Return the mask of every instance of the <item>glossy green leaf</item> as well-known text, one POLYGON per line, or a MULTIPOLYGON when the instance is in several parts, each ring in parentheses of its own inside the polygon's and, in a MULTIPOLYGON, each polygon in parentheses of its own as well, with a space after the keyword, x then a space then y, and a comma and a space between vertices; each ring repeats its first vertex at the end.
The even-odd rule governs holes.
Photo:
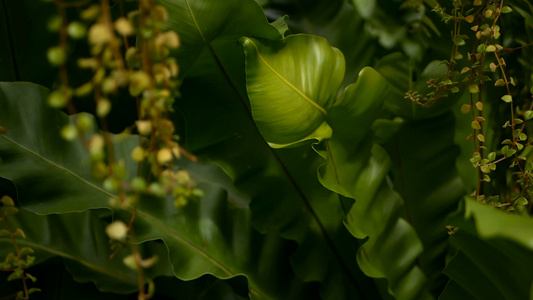
MULTIPOLYGON (((362 274, 352 256, 357 248, 355 240, 351 239, 342 222, 343 212, 337 196, 323 189, 313 174, 323 161, 310 149, 302 152, 301 149, 277 151, 270 148, 258 131, 252 120, 246 90, 244 55, 241 45, 230 39, 217 39, 211 44, 214 52, 203 51, 195 62, 194 67, 187 74, 180 89, 183 97, 175 103, 175 123, 185 147, 197 154, 205 154, 208 158, 221 166, 234 182, 238 190, 251 197, 252 224, 261 232, 276 231, 284 238, 296 241, 299 246, 291 258, 292 266, 298 276, 306 281, 319 281, 323 284, 320 292, 324 298, 339 299, 350 299, 359 297, 373 298, 377 293, 374 284, 362 274), (212 126, 214 120, 218 126, 212 126)), ((184 21, 178 18, 174 22, 184 21)))
MULTIPOLYGON (((263 236, 251 228, 249 211, 245 208, 233 207, 227 203, 227 191, 210 183, 212 178, 200 185, 206 196, 196 204, 190 204, 180 211, 174 209, 172 200, 153 199, 141 201, 136 224, 138 242, 162 239, 169 250, 174 273, 179 279, 190 280, 208 273, 221 278, 229 278, 241 275, 247 275, 251 298, 256 299, 274 299, 285 298, 291 290, 298 291, 302 283, 283 267, 284 263, 272 265, 271 261, 282 261, 287 258, 287 243, 279 238, 276 232, 263 236)), ((35 85, 24 83, 0 84, 1 91, 0 106, 9 108, 10 116, 2 117, 3 124, 8 130, 8 135, 0 135, 0 155, 3 160, 0 170, 0 175, 12 180, 16 185, 20 202, 26 208, 38 213, 62 213, 70 211, 73 204, 84 195, 91 198, 76 204, 76 208, 84 210, 107 204, 108 199, 115 196, 104 191, 99 185, 72 171, 83 168, 89 154, 81 147, 75 148, 76 144, 46 143, 25 133, 32 132, 39 137, 48 134, 53 141, 54 128, 60 128, 69 119, 64 115, 44 105, 45 90, 35 85), (77 193, 65 193, 72 187, 62 186, 66 181, 76 185, 77 193), (26 180, 30 176, 39 180, 26 180), (16 124, 18 129, 9 131, 16 124), (31 110, 23 109, 32 106, 31 110)), ((202 172, 220 174, 213 177, 220 185, 225 177, 217 168, 209 169, 200 163, 187 166, 198 182, 202 182, 202 172)), ((136 174, 136 165, 127 161, 126 166, 129 174, 136 174)), ((124 153, 130 153, 135 144, 124 143, 124 153)), ((305 292, 295 293, 304 298, 305 292)), ((107 243, 99 243, 102 247, 107 247, 107 243)), ((131 140, 139 140, 132 136, 131 140)))
POLYGON ((346 89, 338 103, 329 111, 328 120, 333 129, 333 138, 325 143, 325 147, 319 152, 328 162, 319 168, 320 182, 329 189, 356 200, 345 220, 345 225, 355 238, 362 239, 369 238, 357 251, 357 261, 363 271, 368 276, 387 279, 389 292, 396 297, 403 299, 430 297, 425 290, 426 279, 424 274, 415 263, 422 251, 422 245, 411 225, 400 216, 403 204, 398 194, 393 191, 387 182, 387 174, 391 167, 391 161, 383 148, 372 143, 371 125, 382 114, 384 102, 388 94, 388 85, 384 78, 371 68, 364 68, 357 81, 346 89))
POLYGON ((331 137, 331 130, 325 122, 327 114, 326 110, 334 103, 339 88, 343 80, 345 64, 343 55, 338 49, 331 47, 326 39, 305 35, 295 35, 281 41, 270 42, 247 38, 243 40, 246 57, 247 91, 250 99, 253 118, 264 138, 272 146, 278 148, 297 143, 309 139, 320 140, 331 137))
MULTIPOLYGON (((244 112, 238 103, 226 102, 232 114, 221 124, 229 124, 238 120, 242 129, 236 133, 234 138, 219 142, 206 148, 196 149, 196 153, 202 153, 224 168, 235 183, 236 188, 241 192, 250 196, 252 200, 250 204, 254 225, 262 232, 278 230, 283 237, 297 241, 300 246, 291 258, 292 265, 299 276, 306 281, 322 281, 324 289, 321 293, 325 298, 340 299, 350 299, 362 293, 370 298, 375 296, 375 289, 372 283, 365 279, 357 268, 352 256, 357 247, 344 228, 341 220, 344 215, 336 195, 329 193, 321 187, 314 175, 318 166, 323 163, 322 158, 317 161, 316 154, 311 149, 302 152, 300 148, 277 150, 271 149, 247 119, 241 120, 244 112)), ((187 118, 196 120, 206 118, 202 110, 191 111, 192 106, 180 106, 187 109, 187 118)), ((204 127, 204 134, 212 137, 213 131, 204 127)), ((195 135, 187 140, 192 142, 201 136, 195 135)))
POLYGON ((25 83, 0 83, 0 101, 1 105, 0 116, 1 123, 6 129, 8 133, 0 135, 0 155, 2 162, 0 169, 0 175, 15 182, 18 186, 31 186, 31 189, 17 189, 19 199, 33 199, 32 203, 27 203, 27 209, 41 213, 78 212, 91 208, 102 208, 108 206, 107 201, 113 195, 103 189, 91 176, 88 154, 81 141, 70 143, 65 141, 60 137, 59 129, 70 120, 62 112, 48 108, 45 100, 48 93, 46 89, 38 86, 25 83), (76 198, 66 207, 59 196, 76 198), (24 105, 21 99, 32 103, 24 105), (42 130, 49 127, 51 130, 42 130), (87 157, 80 161, 83 156, 87 157))
POLYGON ((426 299, 430 296, 425 293, 426 276, 416 264, 416 261, 422 252, 422 245, 411 225, 404 219, 399 217, 403 208, 402 198, 386 184, 386 174, 390 166, 390 160, 384 150, 377 145, 372 149, 365 149, 366 155, 364 161, 368 160, 368 151, 372 150, 370 159, 359 172, 360 175, 352 190, 356 201, 345 221, 347 227, 355 237, 362 239, 368 236, 368 240, 361 248, 357 254, 358 262, 367 275, 380 278, 384 277, 388 279, 391 294, 401 299, 422 298, 426 299))

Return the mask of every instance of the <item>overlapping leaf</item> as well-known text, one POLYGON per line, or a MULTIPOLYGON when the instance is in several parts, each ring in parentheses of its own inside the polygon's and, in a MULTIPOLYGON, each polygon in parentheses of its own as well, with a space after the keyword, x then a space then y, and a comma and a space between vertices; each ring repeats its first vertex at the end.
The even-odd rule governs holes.
POLYGON ((483 299, 529 299, 533 281, 533 276, 530 271, 533 266, 531 226, 533 221, 528 217, 510 215, 466 198, 464 209, 458 211, 449 221, 450 225, 455 226, 455 232, 451 237, 451 243, 457 248, 457 252, 442 272, 451 278, 442 295, 441 299, 470 299, 474 298, 483 299))
MULTIPOLYGON (((196 204, 192 203, 182 210, 176 212, 171 201, 159 199, 149 199, 141 202, 137 220, 138 241, 162 239, 166 244, 175 275, 181 279, 190 280, 208 273, 221 278, 230 278, 242 274, 248 277, 251 297, 255 299, 272 299, 285 298, 291 290, 295 297, 306 297, 305 293, 300 292, 301 282, 295 278, 282 262, 290 252, 288 244, 278 238, 275 232, 264 237, 251 228, 248 209, 228 206, 226 190, 207 182, 199 184, 206 194, 204 199, 196 204), (274 260, 280 264, 271 264, 274 260)), ((0 106, 8 108, 1 112, 2 125, 8 128, 8 134, 0 136, 0 155, 3 161, 0 171, 0 175, 12 180, 16 184, 19 200, 23 206, 37 213, 62 213, 71 211, 73 207, 83 210, 107 205, 107 199, 114 196, 100 188, 98 183, 91 182, 84 174, 73 171, 82 169, 89 155, 80 145, 63 143, 53 136, 68 120, 67 116, 43 105, 45 90, 35 85, 24 83, 2 83, 1 88, 0 106), (77 188, 74 192, 71 186, 64 186, 65 182, 77 188), (49 141, 40 138, 49 137, 49 141)), ((194 168, 205 172, 201 165, 193 164, 187 167, 202 182, 202 173, 194 168)), ((126 140, 120 147, 116 144, 116 149, 124 148, 125 153, 134 146, 126 140)), ((136 167, 130 162, 126 164, 130 174, 135 174, 136 167)), ((61 232, 49 232, 61 238, 61 232)), ((68 243, 74 239, 73 235, 68 235, 68 243)), ((216 178, 214 170, 207 171, 216 178)), ((75 223, 80 217, 68 221, 75 223)), ((218 177, 217 182, 224 181, 218 177)))
POLYGON ((430 289, 437 294, 442 288, 445 281, 440 274, 445 262, 445 256, 448 250, 448 235, 446 231, 446 219, 449 214, 456 210, 459 200, 465 195, 465 189, 454 166, 459 153, 458 147, 454 145, 454 116, 450 112, 437 117, 416 121, 407 121, 387 145, 387 149, 393 162, 394 187, 400 194, 404 201, 406 209, 405 217, 415 229, 424 247, 424 251, 419 259, 420 265, 431 281, 430 289))
MULTIPOLYGON (((322 109, 327 110, 327 121, 333 130, 333 135, 318 152, 326 159, 327 163, 319 168, 320 180, 325 187, 342 195, 355 199, 356 203, 348 215, 347 227, 353 235, 361 239, 369 236, 370 240, 359 249, 357 258, 360 266, 367 275, 374 277, 386 277, 389 281, 389 287, 393 294, 403 299, 427 296, 424 291, 425 277, 423 273, 416 265, 416 260, 423 248, 410 224, 399 217, 402 201, 385 182, 385 177, 390 167, 390 162, 385 151, 377 146, 370 152, 372 141, 367 139, 367 144, 361 144, 364 137, 369 135, 373 121, 382 113, 383 104, 388 92, 388 84, 375 70, 368 68, 362 71, 357 82, 347 87, 340 99, 331 107, 325 102, 322 109), (378 190, 385 194, 376 195, 378 190)), ((307 49, 320 49, 321 40, 303 35, 285 38, 286 42, 271 42, 270 47, 244 44, 247 55, 247 86, 253 113, 256 106, 260 106, 262 114, 275 115, 287 123, 286 131, 273 131, 263 137, 268 141, 276 134, 278 139, 287 138, 289 142, 295 141, 288 132, 298 129, 288 121, 283 120, 284 116, 278 113, 299 102, 289 93, 283 93, 276 89, 277 83, 267 80, 271 73, 282 74, 276 70, 264 70, 260 64, 265 63, 260 55, 266 51, 270 61, 277 61, 269 65, 277 66, 287 61, 297 60, 291 56, 306 55, 307 49), (257 84, 263 77, 267 78, 263 84, 257 84), (278 101, 268 101, 275 97, 278 101), (272 49, 276 49, 276 53, 271 53, 272 49), (298 43, 290 42, 298 39, 298 43)), ((313 67, 302 66, 302 69, 282 78, 295 88, 299 82, 320 85, 320 81, 313 77, 313 67)), ((278 120, 254 114, 254 120, 261 122, 270 121, 270 126, 278 120)), ((311 99, 316 103, 320 103, 319 95, 311 99)), ((321 57, 326 60, 328 50, 321 57)))
POLYGON ((112 194, 102 189, 100 185, 90 176, 90 162, 85 149, 81 141, 70 143, 62 139, 59 134, 62 125, 69 122, 68 117, 59 111, 46 108, 46 97, 48 93, 46 89, 38 86, 25 83, 0 83, 0 98, 1 104, 0 121, 7 131, 5 134, 0 135, 0 155, 3 161, 0 170, 0 175, 13 181, 19 186, 26 186, 32 188, 19 188, 17 192, 20 199, 31 199, 31 203, 25 203, 27 209, 38 213, 78 212, 93 208, 101 208, 108 207, 107 203, 112 194), (65 205, 61 201, 63 197, 71 197, 77 200, 65 205))
MULTIPOLYGON (((278 230, 283 237, 297 241, 300 246, 291 261, 298 276, 307 281, 320 281, 324 283, 321 293, 326 299, 361 298, 361 293, 372 298, 376 293, 373 285, 358 269, 351 255, 357 248, 355 241, 351 240, 342 223, 343 212, 336 196, 323 188, 314 176, 304 173, 313 166, 312 175, 320 163, 310 151, 294 150, 273 151, 260 135, 251 118, 246 93, 244 66, 244 53, 236 40, 215 38, 209 43, 210 51, 202 51, 185 78, 181 88, 182 98, 176 103, 175 108, 183 118, 175 119, 176 127, 183 130, 180 134, 185 144, 192 152, 205 154, 224 169, 234 181, 238 190, 251 196, 252 223, 262 232, 278 230)), ((197 43, 183 46, 183 54, 193 48, 206 46, 205 40, 197 43)), ((172 12, 173 8, 169 6, 172 28, 174 23, 185 19, 172 12)), ((267 38, 251 33, 250 38, 267 38)), ((231 14, 225 18, 237 18, 241 16, 231 14)), ((204 32, 204 28, 198 27, 196 32, 204 32)), ((235 34, 244 32, 240 28, 235 34)))
POLYGON ((430 280, 429 287, 436 294, 442 289, 444 279, 440 276, 448 246, 448 241, 445 229, 447 216, 455 210, 466 190, 454 166, 459 155, 459 149, 454 144, 455 118, 449 111, 461 97, 460 93, 450 95, 450 97, 440 99, 431 107, 425 108, 404 97, 405 92, 412 87, 423 94, 428 91, 426 82, 429 78, 441 76, 446 71, 435 62, 430 63, 421 74, 416 82, 410 82, 413 75, 405 58, 399 54, 392 54, 379 61, 376 68, 392 86, 391 96, 387 98, 385 106, 392 113, 405 118, 402 128, 386 145, 387 150, 393 161, 394 188, 402 197, 406 205, 406 218, 414 227, 424 246, 424 251, 418 261, 430 280))

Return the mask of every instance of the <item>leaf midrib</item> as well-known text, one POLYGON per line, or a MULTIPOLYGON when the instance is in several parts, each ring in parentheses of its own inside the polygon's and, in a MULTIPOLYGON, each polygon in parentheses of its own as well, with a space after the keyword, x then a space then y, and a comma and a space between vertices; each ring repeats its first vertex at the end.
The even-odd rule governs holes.
MULTIPOLYGON (((211 262, 226 274, 231 277, 236 275, 238 275, 209 254, 203 251, 201 247, 198 246, 159 221, 148 213, 138 209, 138 214, 142 216, 152 224, 158 227, 172 237, 191 248, 197 253, 201 255, 211 262)), ((44 157, 21 144, 4 135, 0 135, 3 138, 17 147, 46 163, 81 181, 82 183, 87 185, 108 197, 117 198, 117 196, 112 194, 88 181, 66 168, 44 157)), ((263 295, 258 291, 250 287, 250 291, 257 295, 263 295)), ((76 258, 68 257, 74 260, 78 261, 76 258)))
POLYGON ((109 197, 116 198, 116 196, 108 192, 102 188, 87 180, 70 170, 46 158, 40 154, 32 150, 10 138, 5 135, 0 135, 3 138, 7 141, 35 157, 68 174, 77 179, 82 183, 87 185, 93 189, 104 194, 109 197))
MULTIPOLYGON (((44 162, 54 167, 59 169, 69 175, 79 180, 83 183, 87 185, 108 197, 117 198, 117 196, 108 192, 102 188, 101 188, 86 180, 80 176, 60 165, 46 158, 22 145, 4 135, 0 135, 0 136, 4 138, 16 146, 28 153, 38 158, 44 162)), ((202 251, 200 247, 197 246, 176 232, 161 223, 156 221, 156 219, 149 214, 139 209, 138 208, 138 213, 146 218, 149 218, 152 222, 157 224, 162 229, 181 240, 196 250, 222 269, 229 275, 236 275, 220 263, 208 254, 202 251)))
MULTIPOLYGON (((355 286, 358 294, 361 295, 361 288, 355 279, 337 250, 337 249, 321 221, 303 192, 274 149, 267 147, 280 166, 287 177, 294 187, 304 203, 319 226, 322 234, 327 244, 333 253, 341 267, 348 277, 350 282, 355 286)), ((207 41, 199 27, 194 14, 189 4, 189 0, 185 0, 190 14, 195 24, 196 29, 214 57, 217 64, 221 70, 224 76, 229 83, 231 87, 239 98, 244 110, 253 124, 255 123, 251 114, 245 102, 244 96, 240 93, 238 89, 227 72, 217 54, 209 41, 207 41)), ((256 291, 250 286, 250 293, 254 294, 256 291)))
POLYGON ((325 110, 301 91, 282 75, 271 66, 261 54, 257 46, 254 41, 249 38, 244 38, 251 43, 256 50, 257 52, 258 57, 265 66, 273 73, 284 83, 288 86, 294 91, 303 99, 311 105, 316 109, 322 114, 325 119, 327 115, 327 114, 326 110, 325 110))

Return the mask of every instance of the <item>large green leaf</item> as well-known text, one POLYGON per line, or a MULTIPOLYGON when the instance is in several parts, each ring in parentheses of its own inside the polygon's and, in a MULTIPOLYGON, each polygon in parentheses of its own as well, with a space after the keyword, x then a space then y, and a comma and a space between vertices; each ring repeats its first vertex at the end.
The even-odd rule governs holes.
MULTIPOLYGON (((179 211, 173 208, 171 199, 148 199, 141 201, 136 224, 139 242, 160 239, 166 243, 175 275, 180 279, 191 280, 208 273, 221 278, 229 278, 244 274, 248 279, 250 296, 255 299, 279 299, 294 294, 306 298, 306 293, 300 292, 301 282, 295 278, 283 262, 290 253, 290 244, 279 239, 277 233, 273 232, 264 237, 251 228, 249 211, 245 208, 228 205, 227 194, 223 188, 212 184, 213 178, 218 182, 224 182, 225 175, 215 167, 208 169, 199 162, 186 167, 195 176, 205 194, 203 199, 179 211), (204 172, 212 175, 204 184, 201 176, 204 172), (271 264, 274 260, 280 264, 271 264)), ((28 83, 2 83, 1 88, 0 106, 8 108, 10 116, 2 115, 2 125, 8 128, 8 134, 0 136, 0 155, 3 161, 0 167, 0 175, 12 180, 17 188, 18 198, 23 206, 37 213, 64 213, 72 210, 71 205, 81 210, 107 205, 107 199, 115 196, 103 190, 98 183, 91 182, 83 173, 78 174, 71 170, 82 170, 89 155, 80 145, 61 142, 52 136, 69 120, 66 116, 44 105, 44 89, 28 83), (64 184, 76 185, 77 191, 64 184), (75 202, 84 197, 88 197, 86 201, 75 202), (28 176, 39 180, 27 180, 28 176), (40 140, 44 136, 51 140, 40 140)), ((133 146, 128 140, 138 140, 135 136, 116 146, 117 154, 121 144, 126 161, 130 160, 125 154, 130 153, 133 146)), ((125 166, 130 174, 136 174, 136 165, 128 161, 125 166)))
POLYGON ((427 79, 442 76, 445 70, 435 62, 430 63, 422 72, 416 82, 411 81, 414 71, 407 60, 401 54, 392 54, 379 61, 376 68, 392 86, 392 92, 385 105, 387 110, 406 119, 401 129, 386 146, 388 152, 393 161, 394 187, 401 195, 405 203, 405 217, 414 227, 424 246, 424 250, 419 259, 420 266, 429 278, 429 289, 436 294, 441 290, 444 282, 440 272, 444 265, 444 258, 447 252, 448 242, 445 228, 447 215, 454 211, 465 192, 465 188, 454 167, 459 155, 458 147, 454 146, 455 117, 449 112, 462 95, 461 93, 453 94, 449 97, 440 99, 430 108, 423 107, 405 98, 405 92, 411 88, 423 94, 428 92, 427 79))
POLYGON ((466 199, 464 209, 458 211, 449 221, 450 225, 455 226, 455 232, 451 237, 451 243, 457 248, 457 252, 442 272, 451 278, 450 282, 443 293, 443 299, 467 299, 468 295, 480 299, 528 299, 533 281, 533 276, 530 271, 533 266, 531 235, 530 231, 532 220, 528 217, 507 214, 492 207, 478 203, 474 200, 466 199))
POLYGON ((427 297, 425 276, 417 265, 417 260, 422 251, 422 245, 413 228, 403 217, 403 205, 401 197, 395 193, 387 182, 387 176, 392 164, 385 150, 377 145, 373 145, 370 130, 373 123, 383 112, 384 101, 388 94, 388 83, 372 68, 364 68, 357 81, 345 90, 339 102, 329 112, 328 120, 333 129, 333 138, 326 142, 325 149, 320 153, 328 162, 319 169, 320 181, 330 189, 356 200, 345 220, 346 226, 355 237, 360 239, 369 238, 357 252, 357 260, 362 270, 370 277, 385 278, 389 281, 389 292, 400 299, 410 299, 427 297))
POLYGON ((322 140, 331 136, 331 130, 325 122, 327 115, 326 111, 334 102, 339 88, 343 80, 345 64, 343 55, 338 49, 331 47, 325 39, 318 37, 306 35, 294 35, 280 41, 264 41, 247 38, 243 40, 246 57, 247 88, 250 99, 253 118, 265 140, 273 147, 281 147, 293 144, 308 139, 322 140))
POLYGON ((230 0, 226 1, 208 0, 161 0, 160 3, 167 8, 169 16, 167 24, 169 28, 178 32, 182 44, 179 63, 182 74, 186 74, 194 64, 196 60, 203 51, 209 51, 211 55, 217 56, 217 52, 212 45, 221 40, 236 40, 243 36, 250 36, 277 39, 281 38, 280 32, 273 26, 269 24, 259 4, 252 0, 230 0))
POLYGON ((18 185, 32 187, 28 189, 19 188, 17 192, 20 199, 32 199, 31 203, 25 203, 27 209, 40 213, 79 212, 91 208, 100 208, 107 207, 107 201, 113 195, 104 190, 90 175, 90 161, 82 142, 78 141, 70 143, 62 139, 59 134, 61 126, 69 121, 68 117, 59 111, 47 108, 46 103, 47 89, 26 83, 0 83, 0 101, 2 109, 0 113, 0 123, 6 128, 7 133, 0 135, 0 156, 3 160, 0 166, 0 175, 13 181, 18 185), (65 197, 72 197, 73 201, 67 207, 61 200, 65 197))
MULTIPOLYGON (((447 98, 440 99, 431 107, 425 108, 404 97, 405 92, 411 88, 425 94, 428 90, 425 82, 430 78, 443 75, 436 62, 429 64, 416 82, 411 82, 412 72, 408 62, 398 54, 392 54, 382 59, 375 68, 386 77, 393 87, 393 92, 387 100, 386 108, 394 114, 400 115, 407 120, 401 130, 387 146, 388 151, 394 162, 394 186, 406 203, 406 217, 413 225, 424 246, 424 250, 419 260, 420 265, 429 278, 429 288, 436 295, 442 288, 444 278, 440 275, 449 242, 444 228, 447 215, 453 211, 466 190, 454 167, 456 161, 468 171, 468 167, 459 161, 458 149, 454 145, 453 136, 456 132, 455 119, 449 112, 450 108, 456 108, 455 102, 461 97, 462 93, 454 94, 447 98)), ((463 141, 466 136, 462 136, 459 140, 463 141)))
MULTIPOLYGON (((327 188, 357 201, 348 217, 353 221, 348 227, 355 236, 361 239, 371 236, 372 241, 360 248, 358 256, 359 265, 366 274, 373 277, 385 277, 390 280, 389 286, 392 293, 400 298, 415 298, 424 292, 425 276, 414 263, 423 248, 411 226, 404 219, 398 219, 397 210, 392 209, 392 216, 378 211, 374 200, 376 189, 370 187, 375 185, 380 186, 389 168, 386 151, 377 147, 374 151, 377 155, 376 161, 384 164, 368 173, 361 174, 362 169, 368 162, 371 156, 369 152, 361 151, 369 148, 360 145, 361 140, 369 133, 372 123, 382 112, 384 100, 388 93, 388 84, 375 70, 367 68, 362 70, 357 82, 347 87, 342 96, 331 108, 325 104, 327 111, 327 120, 333 130, 331 141, 326 139, 324 149, 318 151, 328 162, 319 168, 320 180, 327 188), (363 214, 370 206, 374 210, 372 214, 363 214), (396 246, 395 255, 391 255, 392 245, 396 246), (400 249, 395 245, 401 240, 400 249)), ((264 81, 270 83, 269 79, 272 73, 279 74, 278 69, 285 70, 281 62, 299 61, 300 56, 306 58, 306 52, 299 49, 320 49, 326 58, 332 47, 319 48, 316 44, 316 39, 296 35, 293 40, 300 39, 299 43, 290 43, 291 37, 286 38, 287 43, 280 47, 271 46, 263 51, 251 40, 245 40, 247 83, 247 87, 254 119, 267 141, 281 140, 289 135, 293 131, 298 131, 300 122, 291 123, 294 114, 284 115, 279 113, 299 104, 300 99, 295 99, 294 92, 290 89, 267 89, 260 82, 264 81), (262 64, 267 64, 261 56, 249 54, 251 48, 253 54, 267 52, 270 61, 275 62, 265 71, 262 64), (286 126, 283 130, 273 130, 266 132, 262 128, 275 128, 278 122, 285 122, 286 126), (254 114, 254 106, 260 106, 261 115, 254 114)), ((311 86, 323 84, 320 79, 313 76, 313 69, 303 65, 302 70, 292 71, 289 82, 294 85, 303 82, 311 86)), ((401 206, 401 200, 397 197, 391 200, 397 204, 394 208, 401 206)), ((370 167, 377 164, 371 162, 370 167)))
MULTIPOLYGON (((241 46, 231 39, 215 39, 210 45, 212 51, 203 51, 196 59, 194 65, 186 75, 181 88, 182 98, 176 102, 176 128, 181 129, 180 135, 183 139, 183 144, 196 154, 204 154, 223 168, 231 177, 239 191, 251 197, 252 223, 261 232, 275 231, 280 233, 282 237, 297 241, 300 246, 291 258, 292 265, 299 277, 307 281, 322 281, 321 295, 326 299, 373 298, 376 294, 375 286, 358 269, 353 259, 357 246, 342 224, 343 212, 336 196, 324 189, 313 175, 321 161, 310 149, 305 151, 292 149, 277 151, 270 148, 259 133, 252 120, 246 91, 244 65, 244 54, 241 46)), ((198 45, 182 46, 183 54, 198 45)), ((172 22, 182 22, 179 17, 172 22)), ((252 34, 248 37, 258 37, 252 34)))

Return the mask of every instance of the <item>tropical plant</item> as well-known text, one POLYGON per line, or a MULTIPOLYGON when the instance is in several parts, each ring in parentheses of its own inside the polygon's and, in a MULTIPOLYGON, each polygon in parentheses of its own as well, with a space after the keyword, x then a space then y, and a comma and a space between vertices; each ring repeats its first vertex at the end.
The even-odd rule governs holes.
POLYGON ((0 255, 0 299, 151 299, 525 299, 533 297, 533 223, 531 219, 533 194, 532 128, 527 124, 533 117, 533 76, 531 67, 533 32, 533 5, 520 0, 403 0, 302 1, 282 0, 147 0, 129 1, 90 0, 2 1, 0 35, 5 47, 0 48, 0 255))

